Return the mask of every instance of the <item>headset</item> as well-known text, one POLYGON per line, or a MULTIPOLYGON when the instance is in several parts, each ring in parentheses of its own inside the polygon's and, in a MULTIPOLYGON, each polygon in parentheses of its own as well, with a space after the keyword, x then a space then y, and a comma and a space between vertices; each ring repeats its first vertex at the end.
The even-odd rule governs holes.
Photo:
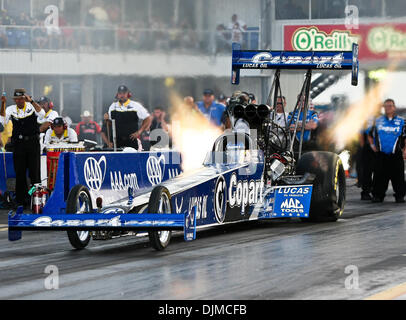
MULTIPOLYGON (((128 97, 129 100, 132 96, 132 94, 130 90, 127 91, 128 97)), ((118 100, 118 91, 115 96, 115 99, 118 100)))
MULTIPOLYGON (((68 127, 68 126, 65 120, 63 120, 63 128, 65 131, 68 127)), ((57 118, 55 118, 53 122, 52 120, 51 125, 51 129, 54 130, 55 128, 54 121, 57 119, 59 118, 57 118)), ((62 118, 60 118, 60 119, 64 119, 62 118)))

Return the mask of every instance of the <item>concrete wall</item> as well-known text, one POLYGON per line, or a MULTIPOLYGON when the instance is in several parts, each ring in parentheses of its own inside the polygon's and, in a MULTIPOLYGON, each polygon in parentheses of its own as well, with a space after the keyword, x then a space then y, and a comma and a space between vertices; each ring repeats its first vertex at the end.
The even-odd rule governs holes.
POLYGON ((82 53, 78 55, 74 53, 58 52, 34 52, 31 59, 31 53, 24 51, 0 51, 0 70, 5 74, 26 74, 69 75, 90 75, 94 74, 115 75, 132 75, 156 77, 169 76, 175 77, 180 76, 225 76, 230 74, 231 66, 231 56, 218 56, 215 58, 209 56, 199 55, 185 55, 181 54, 169 55, 151 52, 145 53, 129 54, 125 56, 122 54, 82 53))

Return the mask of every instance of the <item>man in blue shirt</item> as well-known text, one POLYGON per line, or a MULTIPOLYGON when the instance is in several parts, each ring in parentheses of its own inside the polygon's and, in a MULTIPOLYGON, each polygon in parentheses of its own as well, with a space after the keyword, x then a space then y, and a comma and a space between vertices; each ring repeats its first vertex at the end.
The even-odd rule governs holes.
POLYGON ((389 181, 391 179, 395 198, 397 203, 403 203, 406 192, 406 188, 404 174, 404 158, 406 158, 405 137, 406 139, 405 120, 397 116, 395 103, 393 99, 387 99, 384 103, 385 114, 376 119, 375 123, 368 131, 368 138, 371 149, 376 153, 376 159, 372 190, 373 197, 372 202, 383 202, 389 181))
POLYGON ((200 112, 213 124, 217 126, 223 126, 224 119, 223 115, 225 111, 226 107, 222 104, 216 103, 213 90, 209 89, 205 89, 203 93, 203 97, 202 101, 197 102, 197 106, 200 112))
MULTIPOLYGON (((305 124, 305 128, 303 137, 302 152, 316 150, 317 148, 314 137, 312 135, 318 126, 319 120, 317 112, 313 108, 309 108, 306 115, 305 124)), ((293 132, 298 120, 294 149, 298 151, 301 134, 301 130, 303 122, 303 118, 304 102, 302 98, 301 105, 301 109, 296 110, 295 114, 289 113, 287 120, 288 125, 292 119, 290 127, 291 132, 293 132), (297 118, 299 114, 299 119, 297 118)), ((311 102, 308 103, 311 104, 311 102)))

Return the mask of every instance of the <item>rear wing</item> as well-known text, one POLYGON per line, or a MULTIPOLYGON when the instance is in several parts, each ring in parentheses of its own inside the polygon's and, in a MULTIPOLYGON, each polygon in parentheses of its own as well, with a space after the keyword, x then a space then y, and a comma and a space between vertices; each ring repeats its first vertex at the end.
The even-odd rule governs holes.
POLYGON ((269 51, 247 50, 241 50, 241 45, 237 43, 233 43, 232 48, 232 75, 231 84, 239 84, 240 72, 241 69, 303 69, 307 70, 311 69, 326 70, 352 70, 352 75, 351 84, 355 87, 358 83, 358 72, 359 68, 358 55, 358 45, 354 43, 351 51, 269 51))

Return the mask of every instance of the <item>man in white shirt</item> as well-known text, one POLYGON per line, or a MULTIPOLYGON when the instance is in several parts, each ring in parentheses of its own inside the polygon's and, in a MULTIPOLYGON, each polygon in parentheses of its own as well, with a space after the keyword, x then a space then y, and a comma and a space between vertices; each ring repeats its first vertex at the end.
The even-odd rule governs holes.
POLYGON ((118 101, 112 103, 108 110, 109 120, 115 120, 115 124, 117 136, 117 147, 120 148, 131 147, 137 150, 139 145, 138 141, 142 133, 150 127, 152 121, 152 117, 149 113, 140 103, 130 100, 131 96, 131 93, 125 85, 120 85, 117 92, 116 98, 118 101), (139 129, 139 121, 143 121, 139 129))
POLYGON ((62 117, 56 117, 50 127, 46 132, 44 141, 45 147, 53 144, 64 143, 73 143, 78 142, 78 138, 76 133, 74 129, 69 128, 65 122, 62 117))
POLYGON ((10 106, 5 109, 6 97, 2 95, 2 106, 0 112, 0 123, 4 125, 11 120, 13 124, 13 129, 11 139, 13 146, 13 162, 16 175, 16 199, 18 205, 28 206, 29 202, 27 182, 27 169, 28 169, 31 185, 41 182, 40 177, 40 154, 39 129, 37 121, 43 119, 45 112, 38 103, 37 103, 26 93, 25 89, 15 89, 13 98, 16 104, 10 106))

